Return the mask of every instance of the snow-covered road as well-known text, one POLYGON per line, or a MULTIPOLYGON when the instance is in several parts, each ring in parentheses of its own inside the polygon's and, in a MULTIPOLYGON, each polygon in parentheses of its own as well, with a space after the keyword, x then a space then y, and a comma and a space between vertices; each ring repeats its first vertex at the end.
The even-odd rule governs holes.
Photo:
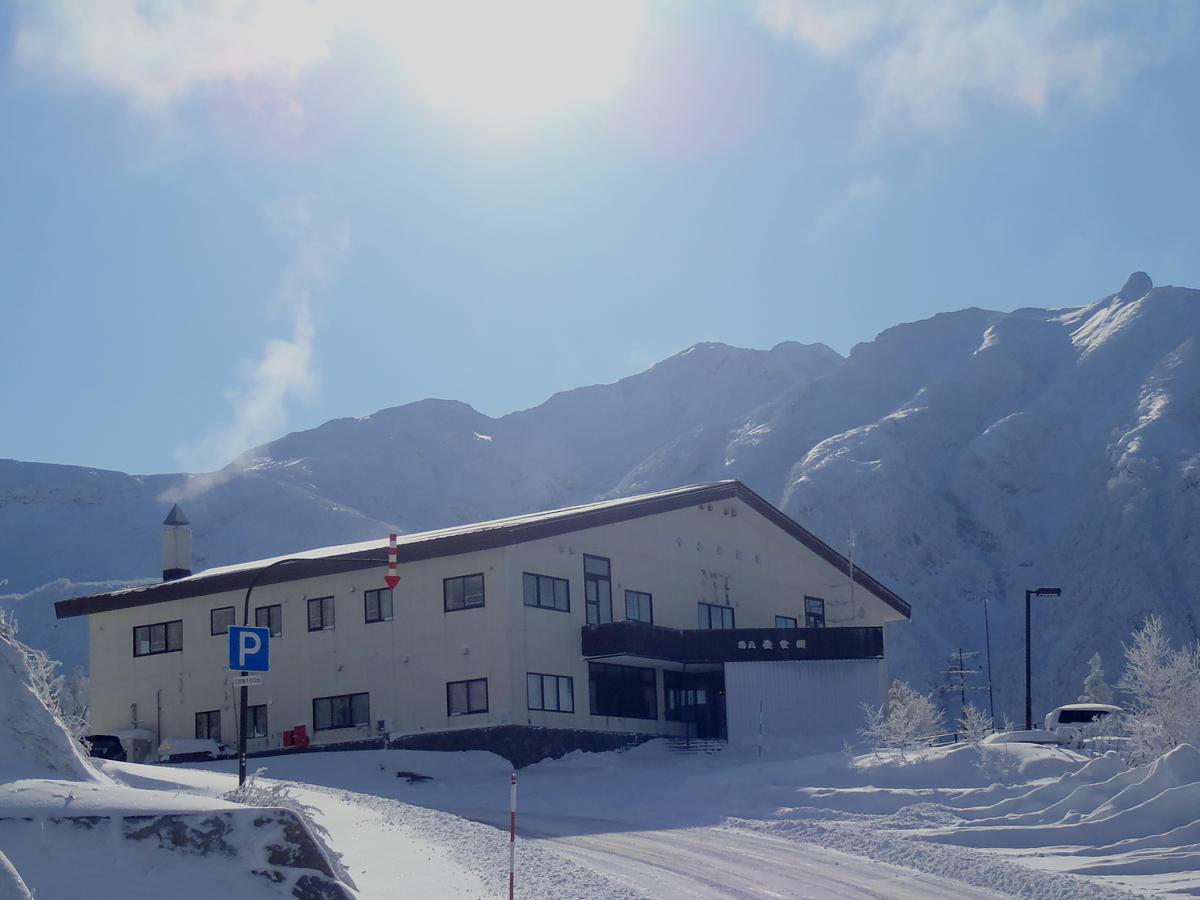
POLYGON ((700 897, 725 898, 949 898, 991 898, 998 894, 893 865, 875 862, 811 844, 801 844, 749 831, 720 827, 649 831, 616 831, 583 835, 552 837, 541 831, 549 822, 538 820, 524 825, 528 836, 572 860, 652 897, 670 900, 700 897))

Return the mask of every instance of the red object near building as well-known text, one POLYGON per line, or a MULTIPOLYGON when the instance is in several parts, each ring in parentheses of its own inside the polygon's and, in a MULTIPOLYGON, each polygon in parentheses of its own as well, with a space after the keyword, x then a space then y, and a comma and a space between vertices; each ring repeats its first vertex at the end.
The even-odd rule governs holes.
POLYGON ((297 748, 307 748, 310 744, 310 739, 307 733, 307 725, 296 725, 294 731, 294 743, 297 748))
POLYGON ((295 735, 294 730, 284 730, 282 734, 282 739, 283 747, 287 748, 289 747, 293 747, 295 742, 295 735))

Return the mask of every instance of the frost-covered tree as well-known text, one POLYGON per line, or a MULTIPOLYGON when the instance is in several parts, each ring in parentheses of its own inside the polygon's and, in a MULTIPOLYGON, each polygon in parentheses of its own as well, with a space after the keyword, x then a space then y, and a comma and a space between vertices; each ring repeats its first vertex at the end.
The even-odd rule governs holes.
POLYGON ((1084 681, 1083 692, 1078 698, 1078 702, 1107 704, 1111 705, 1113 701, 1113 695, 1112 690, 1106 680, 1100 656, 1098 652, 1091 657, 1089 665, 1089 671, 1084 681))
POLYGON ((15 646, 24 657, 28 670, 30 687, 38 698, 63 726, 73 739, 80 740, 86 730, 86 719, 78 715, 72 703, 64 704, 65 678, 58 673, 61 663, 51 658, 45 651, 31 647, 21 642, 17 637, 19 630, 17 619, 12 614, 0 609, 0 639, 15 646))
POLYGON ((963 708, 957 723, 957 729, 965 742, 977 746, 993 732, 992 722, 989 716, 973 704, 969 703, 963 708))
POLYGON ((1200 744, 1200 643, 1176 649, 1171 646, 1159 617, 1152 616, 1133 634, 1132 643, 1125 648, 1126 666, 1117 687, 1129 697, 1124 723, 1129 737, 1129 756, 1132 763, 1147 762, 1183 743, 1200 744))
POLYGON ((877 707, 865 703, 861 704, 866 720, 865 727, 859 731, 863 738, 877 747, 899 750, 902 758, 905 749, 924 743, 939 732, 944 720, 943 712, 933 703, 932 696, 917 692, 907 683, 896 680, 891 684, 885 703, 877 707))

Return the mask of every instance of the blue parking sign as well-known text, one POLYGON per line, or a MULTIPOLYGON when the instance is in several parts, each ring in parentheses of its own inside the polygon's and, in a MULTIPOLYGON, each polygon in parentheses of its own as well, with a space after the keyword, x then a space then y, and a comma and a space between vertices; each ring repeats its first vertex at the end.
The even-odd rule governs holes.
POLYGON ((230 626, 229 631, 229 669, 236 671, 244 671, 265 672, 269 671, 269 628, 230 626))

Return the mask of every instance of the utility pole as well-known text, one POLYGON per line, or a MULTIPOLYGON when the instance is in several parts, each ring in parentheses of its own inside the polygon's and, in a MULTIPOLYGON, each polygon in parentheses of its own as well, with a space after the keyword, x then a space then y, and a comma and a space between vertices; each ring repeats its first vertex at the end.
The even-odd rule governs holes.
POLYGON ((1061 597, 1061 589, 1056 587, 1041 587, 1036 589, 1025 589, 1025 731, 1031 731, 1033 727, 1032 720, 1031 663, 1031 597, 1061 597))

